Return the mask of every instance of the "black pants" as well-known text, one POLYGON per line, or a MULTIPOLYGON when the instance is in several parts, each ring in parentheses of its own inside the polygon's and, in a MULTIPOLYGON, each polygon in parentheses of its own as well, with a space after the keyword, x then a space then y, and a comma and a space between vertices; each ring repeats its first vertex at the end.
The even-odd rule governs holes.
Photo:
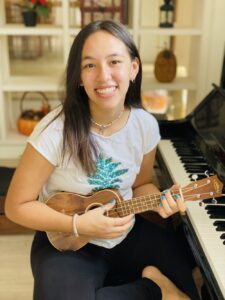
POLYGON ((150 280, 145 278, 141 278, 141 272, 145 266, 152 265, 157 267, 176 284, 175 285, 188 295, 193 300, 199 300, 198 295, 191 274, 191 268, 188 261, 174 236, 160 227, 145 220, 142 217, 138 216, 134 227, 125 240, 117 246, 111 249, 107 249, 90 244, 88 244, 76 252, 72 251, 58 252, 49 242, 45 233, 41 232, 37 232, 33 242, 31 254, 31 262, 34 279, 34 300, 126 300, 134 300, 138 299, 142 300, 161 299, 161 292, 158 286, 150 280))

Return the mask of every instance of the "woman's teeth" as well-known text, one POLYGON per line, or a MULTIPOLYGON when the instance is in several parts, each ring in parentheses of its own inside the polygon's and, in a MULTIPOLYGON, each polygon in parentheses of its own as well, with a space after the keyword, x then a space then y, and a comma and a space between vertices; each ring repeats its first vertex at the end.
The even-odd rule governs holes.
POLYGON ((102 94, 108 94, 113 92, 114 90, 115 92, 116 87, 108 87, 110 88, 99 89, 95 90, 99 93, 102 94))

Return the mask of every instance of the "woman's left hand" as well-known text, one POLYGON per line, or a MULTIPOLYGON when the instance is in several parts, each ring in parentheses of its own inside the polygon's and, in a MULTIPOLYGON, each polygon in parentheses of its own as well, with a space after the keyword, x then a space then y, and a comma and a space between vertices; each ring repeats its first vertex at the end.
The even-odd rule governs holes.
POLYGON ((170 190, 165 190, 162 194, 161 198, 161 202, 159 206, 158 211, 159 215, 163 218, 167 218, 172 215, 178 212, 184 213, 186 211, 186 207, 182 194, 180 195, 179 193, 172 196, 171 191, 177 190, 178 189, 179 191, 179 185, 173 185, 170 190))

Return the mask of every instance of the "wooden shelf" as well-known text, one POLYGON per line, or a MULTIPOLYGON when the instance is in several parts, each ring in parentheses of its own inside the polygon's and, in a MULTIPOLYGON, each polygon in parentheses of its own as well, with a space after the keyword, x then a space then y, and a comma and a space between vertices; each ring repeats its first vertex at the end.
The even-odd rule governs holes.
POLYGON ((63 31, 61 27, 57 26, 49 25, 38 25, 34 27, 27 27, 22 24, 7 24, 5 25, 1 25, 0 28, 0 36, 7 36, 5 35, 11 36, 9 35, 14 36, 19 35, 19 36, 23 35, 30 36, 28 35, 35 36, 47 36, 58 35, 62 35, 63 31))
POLYGON ((158 35, 173 36, 180 36, 178 35, 185 36, 200 36, 202 33, 201 29, 196 28, 192 27, 180 27, 169 28, 149 27, 142 27, 139 29, 139 33, 140 35, 143 34, 158 35))
POLYGON ((60 78, 51 76, 20 76, 13 76, 4 80, 2 87, 3 91, 6 92, 17 92, 21 91, 22 92, 27 90, 31 91, 35 91, 52 92, 62 91, 64 87, 60 83, 60 78))
POLYGON ((143 91, 152 90, 161 90, 161 89, 170 91, 185 90, 196 90, 197 87, 196 86, 195 82, 190 79, 191 78, 181 77, 175 78, 173 82, 169 83, 161 83, 159 82, 154 78, 150 75, 145 75, 144 77, 143 75, 142 85, 142 89, 143 91))
MULTIPOLYGON (((196 1, 181 1, 177 7, 176 25, 172 28, 158 28, 159 18, 159 8, 161 0, 152 1, 146 0, 131 0, 129 4, 129 21, 127 26, 140 52, 143 64, 143 78, 142 91, 155 90, 164 90, 171 91, 171 94, 178 94, 182 91, 187 94, 187 103, 192 108, 204 97, 211 88, 212 81, 219 84, 222 63, 224 55, 224 39, 220 32, 225 20, 223 13, 225 9, 225 1, 200 0, 196 1), (175 81, 169 83, 160 83, 155 78, 153 70, 154 59, 166 41, 172 44, 177 60, 177 69, 175 81)), ((70 6, 70 0, 61 0, 61 7, 56 16, 55 22, 61 25, 49 25, 39 24, 34 27, 26 27, 22 24, 6 24, 5 7, 6 0, 2 0, 0 4, 0 51, 2 60, 0 74, 0 158, 14 158, 19 156, 25 147, 27 138, 12 130, 14 122, 9 117, 13 118, 18 109, 18 101, 11 101, 13 97, 10 93, 29 91, 41 91, 55 94, 64 90, 63 81, 63 76, 66 66, 72 40, 80 31, 78 15, 70 6), (8 37, 25 36, 29 37, 36 36, 48 37, 52 47, 47 47, 47 43, 41 55, 33 60, 25 58, 19 59, 14 59, 10 47, 15 44, 10 43, 8 37)), ((39 38, 45 42, 47 39, 39 38)), ((51 99, 54 101, 59 99, 51 99)))

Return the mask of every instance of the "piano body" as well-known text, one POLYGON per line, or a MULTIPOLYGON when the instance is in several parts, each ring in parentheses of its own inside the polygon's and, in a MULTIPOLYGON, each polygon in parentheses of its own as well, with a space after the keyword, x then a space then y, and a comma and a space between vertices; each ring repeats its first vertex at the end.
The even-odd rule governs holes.
MULTIPOLYGON (((177 182, 184 186, 194 179, 193 175, 197 174, 199 180, 207 174, 217 174, 221 181, 225 184, 225 91, 215 86, 213 89, 193 111, 183 119, 174 121, 159 120, 162 139, 159 145, 157 155, 157 162, 160 171, 159 182, 162 188, 168 188, 173 183, 177 182)), ((205 204, 201 207, 199 201, 191 202, 187 202, 187 212, 185 216, 181 217, 183 222, 186 237, 196 261, 200 268, 203 275, 208 296, 207 299, 218 300, 225 299, 225 195, 216 199, 202 201, 205 204)))

